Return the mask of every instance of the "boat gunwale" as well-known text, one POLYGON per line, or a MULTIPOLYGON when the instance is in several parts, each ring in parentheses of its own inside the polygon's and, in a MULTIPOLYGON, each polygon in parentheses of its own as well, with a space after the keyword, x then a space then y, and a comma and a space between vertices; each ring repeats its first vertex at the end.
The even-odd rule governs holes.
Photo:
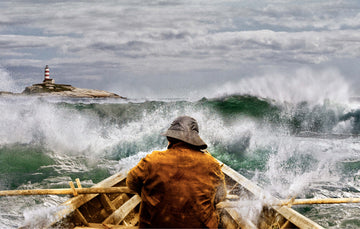
MULTIPOLYGON (((247 190, 254 195, 257 199, 266 201, 272 203, 279 203, 280 201, 279 199, 266 192, 261 188, 225 164, 220 161, 218 162, 221 163, 223 173, 225 174, 238 183, 247 190)), ((300 228, 308 228, 323 229, 323 227, 318 224, 310 219, 304 216, 290 207, 288 206, 271 206, 272 210, 273 209, 289 221, 296 226, 300 228)))
MULTIPOLYGON (((279 199, 266 192, 261 188, 225 164, 220 161, 218 162, 221 164, 223 173, 241 186, 246 190, 252 194, 256 198, 265 202, 272 203, 281 201, 279 199)), ((322 227, 310 219, 304 216, 288 206, 272 206, 269 208, 273 209, 291 223, 296 226, 300 228, 313 228, 322 229, 322 227)), ((71 198, 65 202, 60 205, 60 207, 65 207, 56 212, 55 218, 48 227, 50 227, 63 219, 67 215, 73 212, 84 204, 90 201, 94 198, 100 194, 82 194, 71 198)), ((127 173, 125 172, 119 172, 107 178, 91 187, 110 187, 115 185, 126 179, 127 173)), ((254 224, 248 220, 242 219, 240 214, 236 210, 229 208, 223 208, 227 213, 239 226, 243 226, 246 228, 256 228, 254 224)))
MULTIPOLYGON (((60 221, 68 215, 73 212, 84 204, 90 201, 94 198, 101 194, 81 194, 79 195, 71 198, 60 205, 59 204, 59 209, 54 215, 54 219, 44 228, 48 228, 60 221)), ((109 177, 92 186, 93 187, 111 187, 119 183, 125 179, 126 179, 127 173, 123 172, 118 172, 120 173, 116 173, 109 177)))

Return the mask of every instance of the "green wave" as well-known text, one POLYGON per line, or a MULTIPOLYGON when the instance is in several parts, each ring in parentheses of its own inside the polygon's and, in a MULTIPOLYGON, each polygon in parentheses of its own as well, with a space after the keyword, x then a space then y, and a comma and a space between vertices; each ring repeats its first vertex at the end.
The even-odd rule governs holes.
MULTIPOLYGON (((81 180, 90 180, 94 183, 97 183, 110 175, 110 171, 103 165, 94 164, 89 162, 86 158, 80 157, 73 157, 71 160, 75 167, 69 170, 63 170, 61 167, 71 163, 70 161, 60 161, 57 159, 52 158, 51 153, 44 146, 28 144, 13 144, 0 147, 0 186, 4 189, 15 189, 22 185, 26 184, 43 183, 45 179, 61 177, 68 177, 74 181, 77 177, 81 180), (77 170, 76 165, 84 165, 82 170, 77 170)), ((51 187, 53 188, 67 188, 68 186, 66 182, 65 182, 51 187)))
POLYGON ((4 146, 0 148, 0 183, 11 189, 15 188, 22 184, 29 182, 38 182, 47 177, 50 174, 46 174, 41 171, 41 167, 53 164, 54 160, 49 156, 46 155, 43 148, 41 147, 25 145, 18 145, 10 145, 4 146))
POLYGON ((265 118, 269 118, 278 120, 281 112, 281 108, 275 105, 270 101, 253 96, 247 95, 233 95, 230 96, 208 100, 206 99, 201 100, 202 103, 214 109, 227 118, 233 118, 242 115, 260 119, 265 118))

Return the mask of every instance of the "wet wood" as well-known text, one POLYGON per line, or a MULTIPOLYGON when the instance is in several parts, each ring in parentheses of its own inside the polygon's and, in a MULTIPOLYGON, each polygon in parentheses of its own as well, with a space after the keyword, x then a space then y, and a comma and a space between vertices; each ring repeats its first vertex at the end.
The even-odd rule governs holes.
POLYGON ((110 212, 114 212, 116 209, 113 205, 110 200, 106 194, 101 194, 100 197, 100 199, 106 211, 110 212))
POLYGON ((257 229, 257 226, 252 223, 252 222, 248 220, 243 218, 235 209, 225 209, 227 212, 231 217, 237 224, 241 229, 257 229))
POLYGON ((102 224, 90 223, 89 226, 78 226, 73 229, 137 229, 140 227, 134 226, 117 225, 109 224, 102 224))
POLYGON ((103 187, 81 188, 77 188, 73 187, 75 188, 65 189, 41 189, 19 190, 8 190, 0 191, 0 196, 6 196, 25 195, 60 195, 91 194, 112 193, 134 193, 127 187, 103 187))
MULTIPOLYGON (((222 171, 228 176, 234 180, 240 185, 251 193, 252 193, 255 198, 259 200, 263 200, 267 202, 276 203, 280 203, 280 200, 274 197, 267 193, 262 189, 258 186, 246 178, 229 167, 223 163, 222 167, 222 171)), ((293 224, 299 228, 305 229, 310 228, 318 229, 323 228, 321 226, 309 219, 287 206, 273 206, 272 208, 277 212, 288 220, 293 224)), ((224 209, 229 212, 231 208, 225 208, 224 209)), ((237 222, 239 220, 234 218, 237 222)))
MULTIPOLYGON (((268 203, 264 202, 263 205, 272 206, 280 206, 297 205, 301 205, 322 204, 335 204, 356 203, 360 203, 360 198, 326 198, 322 199, 295 199, 290 201, 282 200, 284 201, 270 202, 268 203)), ((227 201, 221 202, 217 204, 217 208, 235 208, 240 207, 243 205, 241 200, 237 199, 235 199, 239 201, 235 202, 229 202, 227 201)), ((248 204, 249 201, 244 201, 248 204)), ((256 202, 260 200, 254 200, 256 202)))
MULTIPOLYGON (((97 194, 87 194, 85 195, 80 195, 76 197, 70 199, 59 206, 59 210, 55 213, 54 218, 54 220, 44 227, 47 228, 64 218, 64 216, 66 216, 73 212, 73 211, 81 206, 87 202, 99 195, 97 194)), ((119 173, 113 175, 109 177, 97 184, 93 186, 93 188, 104 187, 110 187, 115 185, 126 179, 126 174, 119 173)))
POLYGON ((133 196, 133 197, 126 202, 119 208, 107 218, 105 219, 103 223, 105 224, 107 223, 111 223, 117 225, 123 220, 124 220, 127 215, 139 204, 140 204, 141 200, 140 196, 136 195, 133 196))
POLYGON ((79 177, 78 179, 77 177, 76 180, 75 180, 78 188, 82 188, 80 181, 79 177))
POLYGON ((79 221, 83 223, 84 225, 89 226, 89 224, 83 215, 79 210, 80 209, 76 209, 75 212, 76 217, 80 220, 79 221))
POLYGON ((136 225, 139 221, 139 213, 136 213, 134 216, 129 222, 130 225, 128 226, 131 226, 136 225))
POLYGON ((78 193, 75 187, 73 182, 71 181, 70 180, 69 184, 71 188, 71 190, 74 196, 77 196, 78 194, 78 193))
POLYGON ((300 228, 305 229, 323 229, 323 227, 312 221, 306 217, 302 215, 296 211, 286 206, 281 206, 283 207, 274 207, 275 210, 287 219, 293 224, 300 228))
MULTIPOLYGON (((299 228, 303 229, 310 228, 322 228, 322 227, 290 208, 287 204, 293 204, 297 201, 282 201, 272 196, 261 188, 226 165, 222 165, 222 169, 225 175, 225 179, 228 195, 225 202, 221 203, 218 210, 221 221, 220 226, 227 229, 250 228, 268 229, 269 227, 284 228, 299 228), (240 205, 252 206, 252 201, 260 201, 264 203, 280 203, 285 206, 264 204, 265 205, 258 204, 262 209, 257 221, 252 221, 248 216, 244 218, 244 206, 240 205), (228 205, 220 206, 224 203, 228 205)), ((139 206, 141 199, 139 196, 131 192, 125 187, 125 183, 126 174, 117 174, 92 187, 95 188, 108 188, 112 186, 116 188, 126 188, 120 193, 80 194, 81 190, 80 180, 77 184, 79 195, 72 198, 63 204, 59 206, 56 219, 51 225, 62 228, 62 225, 69 228, 85 228, 89 229, 94 228, 111 228, 115 229, 126 228, 130 229, 138 228, 139 220, 139 206), (78 210, 84 219, 76 215, 78 210)))
MULTIPOLYGON (((353 203, 360 203, 360 198, 325 198, 323 199, 296 199, 292 202, 290 203, 293 205, 298 205, 315 204, 334 204, 353 203)), ((287 204, 285 203, 284 203, 285 205, 287 204)))

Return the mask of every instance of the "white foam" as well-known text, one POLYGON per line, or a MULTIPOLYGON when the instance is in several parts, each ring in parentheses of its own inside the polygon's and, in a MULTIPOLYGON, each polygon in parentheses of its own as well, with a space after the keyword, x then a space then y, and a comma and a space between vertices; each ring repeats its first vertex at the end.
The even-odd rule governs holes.
POLYGON ((351 94, 349 84, 341 74, 335 69, 314 70, 310 68, 299 68, 292 72, 282 73, 284 72, 270 72, 257 76, 249 78, 242 78, 236 82, 229 82, 222 85, 216 85, 214 89, 208 91, 216 93, 208 96, 213 97, 236 94, 247 94, 264 98, 273 99, 280 103, 286 102, 295 103, 305 101, 316 104, 321 103, 326 99, 343 103, 347 103, 351 94))
MULTIPOLYGON (((95 115, 56 105, 36 98, 12 99, 0 99, 0 107, 2 114, 0 121, 0 144, 23 143, 30 143, 37 140, 54 152, 53 158, 63 161, 71 161, 72 155, 94 158, 94 163, 104 156, 104 152, 118 146, 125 147, 118 150, 125 150, 126 144, 140 148, 146 148, 132 156, 122 159, 117 163, 111 162, 112 169, 118 171, 123 169, 127 170, 133 167, 140 159, 153 150, 162 150, 166 148, 166 141, 159 134, 166 129, 177 116, 188 115, 198 120, 200 128, 200 135, 210 147, 219 142, 224 145, 230 145, 235 143, 243 137, 251 137, 247 154, 256 153, 257 149, 268 149, 273 150, 266 165, 268 170, 260 172, 254 179, 255 183, 264 184, 263 179, 270 181, 264 188, 283 197, 293 196, 300 194, 315 182, 326 182, 330 180, 336 182, 340 179, 336 170, 336 163, 347 158, 352 158, 359 155, 359 149, 358 142, 352 144, 350 140, 325 140, 300 138, 289 136, 287 130, 260 123, 253 119, 241 117, 233 118, 230 123, 224 120, 212 110, 197 108, 191 105, 177 106, 161 106, 150 113, 144 111, 137 119, 126 124, 113 124, 99 120, 95 115), (314 160, 313 167, 302 172, 296 163, 293 170, 287 170, 285 162, 295 156, 304 156, 311 155, 314 160)), ((71 171, 75 168, 86 170, 79 164, 68 164, 68 167, 61 167, 59 171, 71 171)), ((26 216, 29 220, 36 217, 31 215, 43 214, 41 210, 37 212, 28 211, 26 216)), ((257 212, 256 207, 249 218, 256 218, 257 212)), ((107 162, 99 160, 102 166, 107 162)), ((51 217, 45 215, 45 221, 51 217)), ((300 159, 298 163, 306 163, 300 159)))
POLYGON ((22 90, 21 89, 20 87, 12 77, 7 71, 1 68, 0 69, 0 91, 14 92, 18 92, 22 90))
POLYGON ((49 202, 45 202, 44 206, 37 206, 30 209, 24 211, 24 227, 28 228, 37 229, 45 228, 53 223, 57 221, 59 216, 56 214, 60 211, 62 211, 67 207, 61 205, 57 206, 50 206, 49 202))
POLYGON ((304 194, 312 185, 316 185, 316 183, 339 182, 341 178, 342 171, 337 167, 337 163, 342 161, 347 158, 351 159, 359 155, 359 151, 355 149, 350 151, 351 145, 348 140, 299 138, 290 137, 279 138, 273 142, 275 153, 271 155, 267 163, 267 170, 257 177, 262 179, 266 178, 269 182, 264 188, 274 194, 278 194, 283 198, 294 197, 304 194))

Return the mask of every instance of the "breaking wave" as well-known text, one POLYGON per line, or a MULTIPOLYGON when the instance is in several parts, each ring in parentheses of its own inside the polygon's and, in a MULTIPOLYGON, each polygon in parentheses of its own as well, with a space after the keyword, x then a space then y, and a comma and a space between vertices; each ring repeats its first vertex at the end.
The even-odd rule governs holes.
MULTIPOLYGON (((298 77, 289 82, 286 91, 275 82, 285 80, 284 76, 280 76, 272 83, 266 79, 257 79, 258 86, 251 79, 239 81, 239 85, 230 85, 218 90, 220 96, 204 98, 196 101, 182 100, 131 100, 127 101, 111 100, 73 99, 37 97, 5 96, 0 97, 0 109, 2 113, 0 120, 0 189, 47 188, 67 187, 68 181, 80 178, 85 186, 90 186, 118 171, 130 168, 138 162, 143 156, 152 151, 166 148, 166 139, 160 135, 178 115, 192 115, 199 123, 201 136, 209 146, 209 150, 214 156, 254 181, 279 198, 300 197, 345 197, 356 196, 360 191, 359 149, 360 112, 347 98, 347 84, 342 85, 337 73, 320 72, 319 77, 310 83, 308 89, 302 84, 303 92, 296 90, 296 85, 301 82, 311 80, 303 78, 304 72, 300 72, 298 77), (324 96, 314 95, 319 92, 322 83, 324 96), (333 83, 340 85, 336 91, 333 83), (323 83, 330 78, 328 84, 323 83)), ((25 222, 32 224, 31 219, 42 213, 34 210, 34 206, 53 208, 64 199, 56 197, 1 197, 0 202, 0 228, 11 228, 21 226, 25 222)), ((348 211, 349 215, 336 218, 325 215, 337 215, 338 209, 312 206, 296 208, 301 212, 327 228, 340 228, 344 225, 359 226, 357 221, 349 222, 348 218, 355 218, 359 213, 358 208, 339 206, 342 211, 348 211)))

